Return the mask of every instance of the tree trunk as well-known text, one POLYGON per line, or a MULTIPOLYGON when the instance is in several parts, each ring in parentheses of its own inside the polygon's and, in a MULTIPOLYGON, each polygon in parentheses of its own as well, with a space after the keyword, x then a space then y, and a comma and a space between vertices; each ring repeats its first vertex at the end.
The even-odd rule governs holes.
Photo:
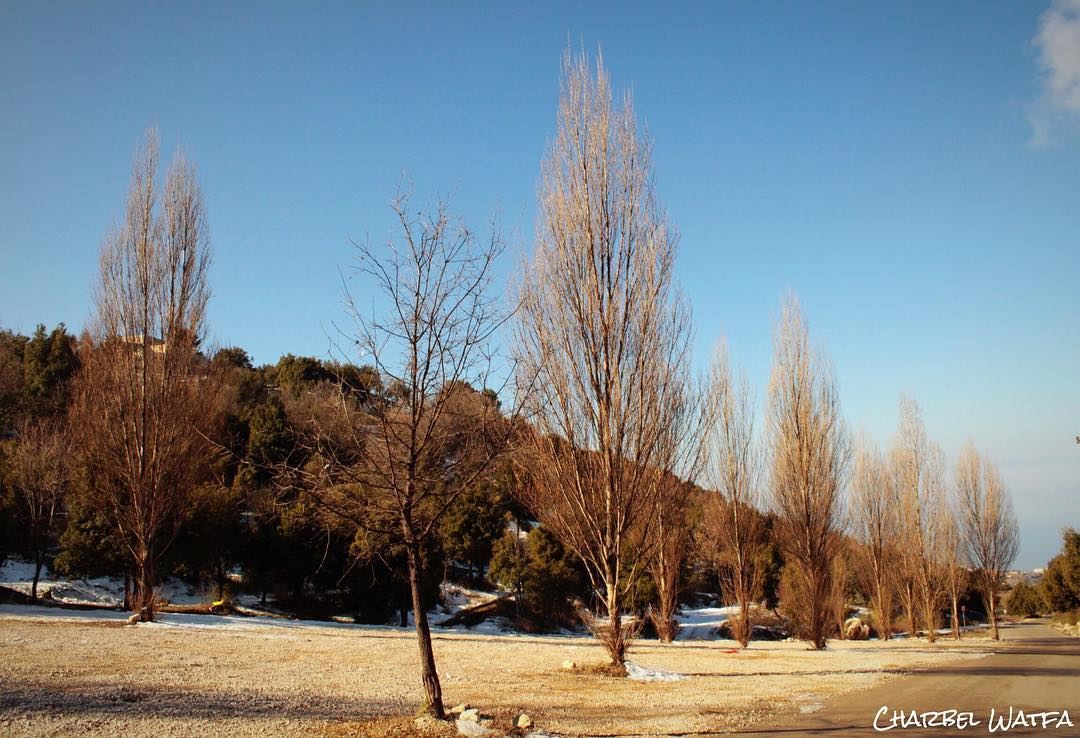
POLYGON ((609 624, 610 634, 609 651, 613 665, 623 666, 625 662, 626 643, 621 620, 621 615, 617 605, 614 610, 609 611, 609 624))
POLYGON ((445 719, 441 688, 437 672, 427 614, 423 606, 421 594, 421 558, 418 544, 408 546, 408 561, 410 586, 415 625, 420 652, 421 674, 426 703, 423 708, 437 719, 445 719))
POLYGON ((961 639, 959 617, 959 613, 958 596, 954 594, 952 597, 952 631, 954 639, 959 641, 961 639))
POLYGON ((132 609, 140 613, 143 622, 152 622, 155 618, 155 597, 154 588, 155 584, 154 559, 153 553, 148 547, 140 545, 137 552, 136 563, 136 575, 134 601, 132 609))
POLYGON ((891 640, 891 613, 886 612, 885 599, 883 592, 885 585, 879 576, 876 581, 876 590, 877 594, 875 608, 877 614, 879 637, 883 641, 891 640))
POLYGON ((739 606, 740 608, 739 621, 736 636, 741 648, 747 648, 750 639, 752 628, 749 616, 749 600, 744 596, 740 598, 739 606))
MULTIPOLYGON (((830 619, 825 611, 825 604, 828 600, 829 581, 827 577, 814 571, 810 579, 810 642, 815 650, 824 650, 827 645, 826 627, 830 619)), ((818 562, 812 562, 810 566, 817 566, 818 562)))
POLYGON ((936 619, 937 621, 935 608, 929 595, 927 595, 924 602, 924 618, 926 622, 927 630, 927 641, 932 644, 936 642, 936 619))
POLYGON ((914 594, 912 586, 910 582, 905 584, 904 595, 904 602, 903 604, 907 618, 910 638, 915 638, 917 631, 917 624, 915 612, 914 598, 914 594))
POLYGON ((32 583, 31 594, 31 602, 37 602, 37 592, 40 575, 43 565, 43 553, 40 549, 36 551, 35 558, 35 570, 32 583))
POLYGON ((607 621, 606 632, 597 627, 597 633, 609 654, 613 665, 618 666, 624 666, 627 645, 621 617, 621 600, 617 585, 614 584, 614 578, 610 577, 606 586, 605 606, 607 610, 607 621))
POLYGON ((987 601, 992 632, 992 640, 1000 640, 997 616, 996 613, 996 594, 992 589, 987 591, 987 601))
POLYGON ((223 601, 225 597, 225 591, 226 575, 225 566, 222 561, 218 561, 215 566, 215 576, 217 587, 217 598, 219 601, 223 601))

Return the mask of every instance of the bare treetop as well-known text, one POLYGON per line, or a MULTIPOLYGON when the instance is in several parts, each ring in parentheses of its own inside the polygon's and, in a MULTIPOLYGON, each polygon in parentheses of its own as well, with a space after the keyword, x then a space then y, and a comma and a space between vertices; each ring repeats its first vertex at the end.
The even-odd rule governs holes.
POLYGON ((100 251, 101 281, 95 285, 96 311, 94 327, 96 338, 119 337, 136 342, 176 340, 181 334, 196 345, 205 338, 205 312, 210 293, 207 277, 212 258, 204 203, 193 166, 178 152, 168 171, 161 204, 155 180, 159 157, 157 132, 150 130, 134 161, 124 223, 109 233, 100 251))

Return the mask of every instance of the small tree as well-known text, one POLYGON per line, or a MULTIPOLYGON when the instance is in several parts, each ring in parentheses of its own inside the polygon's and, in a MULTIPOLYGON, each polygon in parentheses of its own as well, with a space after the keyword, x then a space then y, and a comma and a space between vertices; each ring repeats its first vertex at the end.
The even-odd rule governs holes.
POLYGON ((1009 593, 1006 606, 1009 614, 1015 617, 1037 617, 1045 610, 1046 606, 1041 590, 1022 581, 1017 583, 1009 593))
POLYGON ((649 608, 649 614, 660 640, 666 643, 672 642, 679 631, 675 616, 677 608, 682 568, 685 561, 689 537, 688 503, 690 486, 671 475, 663 481, 658 498, 658 507, 655 524, 651 529, 653 555, 647 567, 656 589, 656 608, 649 608))
POLYGON ((514 423, 501 415, 497 402, 468 385, 484 387, 490 360, 486 345, 505 317, 488 291, 494 264, 504 248, 496 228, 483 243, 464 226, 452 220, 443 202, 426 215, 414 216, 408 194, 399 194, 393 205, 402 238, 381 250, 359 244, 359 274, 372 281, 382 302, 382 314, 372 314, 348 296, 349 311, 354 324, 351 344, 392 389, 380 398, 360 398, 341 381, 333 409, 313 405, 307 419, 306 445, 312 459, 301 472, 324 509, 366 538, 404 549, 417 637, 426 710, 440 719, 445 713, 422 589, 427 575, 423 553, 436 536, 441 516, 489 470, 506 447, 514 423))
POLYGON ((1012 505, 1003 481, 996 467, 988 460, 983 459, 970 442, 963 450, 958 460, 956 470, 956 484, 961 515, 963 536, 969 564, 975 571, 975 577, 985 601, 994 640, 1000 639, 997 615, 999 596, 1005 574, 1019 551, 1019 531, 1012 505))
POLYGON ((58 423, 46 420, 24 419, 18 426, 16 440, 9 443, 7 482, 14 490, 19 503, 25 538, 34 562, 34 573, 31 589, 31 600, 37 601, 37 590, 47 551, 54 541, 57 518, 70 482, 70 468, 67 451, 68 443, 58 423))
POLYGON ((895 502, 893 481, 879 450, 866 438, 860 440, 855 457, 852 490, 851 519, 854 533, 862 544, 859 549, 863 564, 860 568, 863 583, 869 593, 870 603, 880 638, 887 640, 891 639, 893 619, 896 551, 899 523, 895 502))
MULTIPOLYGON (((926 628, 928 642, 934 642, 945 589, 944 572, 941 565, 942 529, 948 510, 944 486, 944 455, 940 448, 928 439, 919 406, 912 400, 903 396, 900 401, 900 425, 891 456, 891 465, 897 494, 900 525, 899 556, 910 619, 916 608, 926 628)), ((916 630, 912 621, 912 633, 916 630)))
POLYGON ((726 351, 719 350, 713 363, 709 401, 712 405, 712 431, 707 445, 711 476, 717 493, 708 495, 702 525, 702 543, 706 557, 714 562, 721 575, 721 584, 727 595, 739 607, 739 615, 730 621, 733 637, 744 647, 748 644, 752 633, 750 608, 760 588, 761 578, 759 550, 762 544, 762 518, 756 507, 759 503, 760 459, 754 443, 752 392, 744 375, 738 383, 733 382, 726 351))
POLYGON ((804 637, 817 649, 824 649, 832 620, 829 598, 834 560, 839 553, 843 523, 841 494, 849 456, 847 438, 840 412, 838 393, 825 359, 810 348, 807 328, 796 299, 790 297, 785 303, 774 337, 774 356, 769 391, 768 435, 773 464, 770 482, 772 507, 777 512, 776 531, 788 566, 792 569, 790 594, 796 601, 789 604, 803 613, 804 637))
POLYGON ((960 600, 968 586, 969 574, 965 561, 959 515, 954 495, 947 495, 949 501, 943 506, 939 544, 944 575, 945 587, 951 607, 951 628, 953 637, 956 641, 961 639, 960 620, 960 600))

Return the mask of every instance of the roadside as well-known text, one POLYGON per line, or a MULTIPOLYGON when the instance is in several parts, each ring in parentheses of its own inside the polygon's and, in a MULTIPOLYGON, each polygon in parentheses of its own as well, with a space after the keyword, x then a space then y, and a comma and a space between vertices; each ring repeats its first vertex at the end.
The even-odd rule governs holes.
POLYGON ((907 736, 937 736, 957 731, 969 734, 1000 733, 1003 718, 1010 734, 1033 734, 1080 735, 1080 654, 1080 641, 1057 634, 1044 620, 1031 620, 1002 627, 1003 642, 992 647, 993 654, 985 658, 941 664, 853 695, 830 700, 812 714, 767 721, 739 734, 754 736, 813 735, 871 736, 894 724, 892 717, 897 711, 907 716, 886 732, 907 736), (1066 711, 1072 726, 1063 723, 1061 712, 1066 711), (943 713, 930 719, 925 713, 943 713), (956 727, 960 721, 968 723, 966 728, 956 727), (957 711, 948 725, 950 710, 957 711), (961 715, 971 713, 972 721, 961 715), (876 718, 879 731, 873 728, 876 718))

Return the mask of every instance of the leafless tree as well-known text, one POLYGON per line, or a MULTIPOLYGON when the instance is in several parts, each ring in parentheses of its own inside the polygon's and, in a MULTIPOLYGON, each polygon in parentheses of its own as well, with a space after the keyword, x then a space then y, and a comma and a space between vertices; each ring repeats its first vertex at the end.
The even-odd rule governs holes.
POLYGON ((850 514, 853 532, 862 544, 860 548, 864 565, 861 569, 863 581, 870 595, 870 604, 873 611, 879 636, 885 641, 891 638, 894 601, 896 549, 899 527, 892 476, 880 452, 869 440, 864 438, 858 444, 855 456, 850 514))
POLYGON ((841 544, 839 533, 843 528, 842 492, 849 456, 847 436, 841 416, 837 389, 826 360, 810 347, 807 328, 796 298, 788 297, 774 335, 774 356, 769 388, 768 433, 772 464, 770 484, 772 505, 777 515, 777 534, 786 559, 795 568, 794 585, 805 628, 803 636, 817 649, 824 649, 832 618, 829 602, 833 562, 841 544))
POLYGON ((1019 529, 1006 487, 995 465, 980 455, 970 442, 962 451, 956 466, 956 484, 963 542, 968 560, 983 595, 991 625, 993 639, 1000 640, 997 614, 998 597, 1006 572, 1018 553, 1019 545, 1019 529))
POLYGON ((650 530, 653 539, 648 547, 653 551, 648 568, 657 589, 657 606, 648 613, 661 641, 671 643, 678 632, 678 625, 675 619, 682 568, 686 557, 690 528, 688 520, 690 484, 671 475, 662 481, 659 491, 655 523, 650 530))
POLYGON ((939 542, 944 573, 945 586, 951 607, 951 626, 953 639, 961 640, 959 601, 968 583, 969 573, 964 555, 961 525, 961 519, 954 495, 949 495, 950 499, 943 507, 941 536, 939 542))
POLYGON ((945 509, 944 470, 944 454, 927 436, 920 409, 911 398, 902 397, 900 401, 900 424, 891 456, 892 470, 898 496, 900 523, 900 557, 907 591, 914 595, 921 622, 925 625, 929 642, 935 642, 940 609, 945 593, 945 585, 941 563, 940 546, 942 515, 945 509))
POLYGON ((54 530, 55 522, 71 479, 68 444, 62 428, 57 422, 47 419, 29 418, 17 424, 14 442, 10 442, 7 457, 7 481, 15 493, 25 517, 25 534, 34 556, 34 573, 31 589, 31 599, 36 602, 38 585, 45 558, 54 530))
POLYGON ((157 190, 158 142, 152 130, 135 160, 124 223, 105 238, 100 257, 100 279, 95 291, 96 312, 74 392, 72 425, 78 435, 81 459, 92 488, 112 517, 132 557, 135 579, 133 606, 147 620, 154 618, 157 565, 173 540, 190 490, 208 472, 209 446, 200 430, 208 421, 215 390, 198 349, 205 333, 205 312, 209 294, 207 277, 211 256, 203 200, 193 167, 178 155, 168 171, 163 192, 157 190))
POLYGON ((491 356, 488 349, 493 335, 506 315, 490 288, 494 266, 504 246, 494 222, 489 239, 481 239, 449 214, 445 201, 416 216, 407 193, 400 193, 392 204, 401 235, 381 248, 357 243, 359 262, 355 275, 374 284, 369 308, 361 307, 354 290, 346 287, 348 311, 354 325, 345 331, 360 360, 375 367, 388 391, 361 404, 352 393, 337 391, 334 410, 312 404, 302 440, 312 457, 300 474, 324 509, 341 524, 351 526, 360 540, 402 546, 406 557, 426 710, 440 719, 445 713, 422 588, 425 548, 436 533, 440 517, 505 451, 513 423, 500 412, 496 398, 478 391, 487 387, 491 356))
POLYGON ((845 628, 848 610, 848 599, 852 589, 853 576, 852 567, 852 552, 849 539, 842 535, 837 534, 840 539, 838 546, 838 552, 833 561, 830 583, 829 602, 831 615, 834 620, 840 640, 848 638, 845 628))
POLYGON ((516 348, 521 376, 536 380, 528 411, 535 428, 528 457, 526 504, 561 542, 581 558, 603 608, 605 623, 596 628, 614 664, 623 664, 629 634, 622 616, 626 593, 650 559, 650 527, 655 524, 658 499, 668 474, 689 482, 686 447, 695 443, 694 433, 684 433, 696 411, 687 389, 690 330, 688 308, 672 281, 677 236, 653 191, 650 144, 639 134, 628 95, 620 107, 613 105, 609 79, 600 60, 592 71, 584 54, 575 58, 565 54, 557 134, 543 163, 537 238, 531 261, 523 268, 516 348))
POLYGON ((762 519, 759 509, 760 459, 754 441, 754 416, 752 391, 744 374, 737 383, 733 379, 726 351, 723 347, 717 353, 712 366, 709 401, 714 406, 708 450, 711 478, 717 493, 707 496, 703 533, 706 557, 715 562, 728 597, 738 605, 739 615, 731 620, 732 635, 744 648, 749 642, 752 631, 751 606, 760 588, 759 552, 762 542, 762 519))

